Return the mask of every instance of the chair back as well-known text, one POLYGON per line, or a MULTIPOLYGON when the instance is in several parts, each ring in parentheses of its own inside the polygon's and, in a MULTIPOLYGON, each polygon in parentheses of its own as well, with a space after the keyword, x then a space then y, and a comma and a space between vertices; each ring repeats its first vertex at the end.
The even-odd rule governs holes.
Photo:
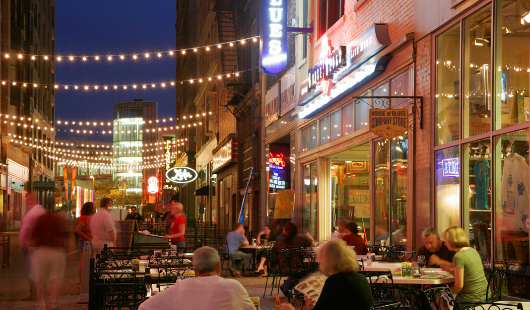
POLYGON ((419 304, 422 309, 432 309, 441 310, 450 309, 450 307, 454 302, 450 288, 446 285, 442 285, 440 286, 423 290, 422 289, 418 290, 418 294, 419 304))
POLYGON ((363 274, 367 279, 370 284, 371 289, 374 301, 379 302, 396 302, 395 292, 395 288, 393 280, 391 271, 364 271, 359 270, 358 273, 363 274))
POLYGON ((486 294, 486 301, 488 302, 493 301, 491 302, 501 301, 502 286, 504 281, 506 277, 507 272, 511 265, 506 265, 505 267, 497 266, 499 267, 494 267, 489 276, 487 289, 486 294))

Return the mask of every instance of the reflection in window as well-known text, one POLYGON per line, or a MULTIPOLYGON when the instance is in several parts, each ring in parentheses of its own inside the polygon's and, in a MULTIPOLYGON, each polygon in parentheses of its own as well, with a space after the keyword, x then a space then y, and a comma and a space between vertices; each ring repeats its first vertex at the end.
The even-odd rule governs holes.
POLYGON ((391 140, 390 148, 391 170, 391 195, 392 199, 391 210, 391 217, 392 244, 399 244, 406 245, 407 239, 407 201, 408 179, 408 139, 406 133, 405 135, 396 137, 391 140))
POLYGON ((320 121, 320 144, 322 144, 326 143, 330 141, 330 118, 331 117, 327 116, 320 121))
POLYGON ((388 225, 389 221, 389 196, 390 192, 389 171, 389 144, 386 138, 375 143, 375 156, 374 160, 375 170, 374 206, 375 212, 375 243, 378 244, 382 241, 386 242, 389 238, 389 229, 388 225))
POLYGON ((331 114, 330 119, 330 124, 331 130, 330 137, 332 141, 341 137, 341 111, 339 110, 331 114))
MULTIPOLYGON (((391 96, 408 96, 412 94, 411 85, 411 76, 410 71, 412 70, 408 70, 391 80, 390 87, 391 85, 391 96)), ((391 107, 397 109, 402 109, 407 108, 410 103, 409 99, 397 99, 393 98, 395 99, 391 99, 391 107)))
POLYGON ((316 147, 318 142, 317 137, 317 126, 316 122, 309 126, 309 131, 310 149, 311 149, 316 147))
POLYGON ((460 52, 459 54, 460 38, 460 24, 458 23, 441 34, 436 37, 436 91, 435 124, 434 128, 435 132, 435 145, 439 145, 454 141, 459 138, 459 103, 458 98, 459 92, 460 52))
POLYGON ((464 77, 463 82, 463 102, 462 119, 463 137, 466 138, 475 135, 490 131, 491 90, 490 89, 491 57, 491 49, 489 43, 491 40, 491 5, 488 5, 464 19, 463 23, 464 27, 463 64, 464 77))
MULTIPOLYGON (((367 126, 368 126, 368 117, 370 106, 372 103, 372 99, 360 99, 358 100, 354 100, 355 112, 355 130, 358 130, 367 126)), ((362 94, 361 97, 367 96, 371 96, 369 92, 362 94)))
MULTIPOLYGON (((529 214, 529 172, 528 168, 529 156, 528 129, 501 135, 495 139, 495 164, 493 168, 496 176, 495 221, 495 235, 494 242, 496 259, 514 265, 518 274, 529 274, 529 259, 528 228, 530 223, 529 214)), ((508 285, 508 291, 509 295, 527 298, 526 292, 518 290, 515 286, 508 285)), ((526 281, 512 274, 511 281, 526 281)), ((489 239, 485 239, 486 250, 489 245, 489 239)))
POLYGON ((310 148, 309 137, 309 126, 301 131, 301 152, 306 151, 310 148))
POLYGON ((316 163, 312 163, 303 167, 303 198, 302 206, 303 204, 302 215, 302 234, 310 233, 315 240, 317 237, 317 189, 317 170, 316 163))
POLYGON ((530 0, 504 0, 506 1, 495 1, 498 22, 494 24, 496 37, 495 42, 496 55, 494 75, 495 81, 495 129, 499 129, 529 121, 529 70, 529 59, 530 37, 528 31, 528 23, 523 20, 524 25, 521 24, 521 20, 514 20, 514 10, 530 9, 530 0))
POLYGON ((436 216, 436 227, 439 232, 443 232, 448 228, 452 226, 460 226, 460 179, 459 175, 460 169, 460 164, 459 151, 458 147, 453 147, 435 152, 435 174, 436 216))
POLYGON ((343 108, 342 111, 342 127, 343 135, 347 135, 351 133, 353 133, 354 129, 353 124, 353 108, 354 104, 352 103, 343 108))

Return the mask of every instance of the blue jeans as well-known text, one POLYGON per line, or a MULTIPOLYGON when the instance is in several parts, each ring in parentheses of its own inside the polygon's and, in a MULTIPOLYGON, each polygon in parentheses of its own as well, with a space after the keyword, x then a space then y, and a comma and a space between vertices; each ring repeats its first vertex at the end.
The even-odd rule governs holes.
POLYGON ((186 245, 186 241, 182 241, 180 242, 175 242, 174 244, 178 245, 177 246, 177 251, 180 253, 184 253, 184 252, 186 245))
POLYGON ((250 255, 240 251, 237 251, 230 255, 229 254, 229 259, 233 261, 234 261, 233 266, 234 269, 237 270, 241 270, 245 263, 250 259, 250 255))

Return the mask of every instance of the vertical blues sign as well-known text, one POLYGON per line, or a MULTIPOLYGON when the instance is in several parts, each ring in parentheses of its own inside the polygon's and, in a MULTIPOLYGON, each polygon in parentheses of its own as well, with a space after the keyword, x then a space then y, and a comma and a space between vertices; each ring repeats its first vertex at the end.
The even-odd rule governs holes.
POLYGON ((276 74, 282 71, 287 66, 287 0, 262 0, 262 45, 261 66, 267 74, 276 74))

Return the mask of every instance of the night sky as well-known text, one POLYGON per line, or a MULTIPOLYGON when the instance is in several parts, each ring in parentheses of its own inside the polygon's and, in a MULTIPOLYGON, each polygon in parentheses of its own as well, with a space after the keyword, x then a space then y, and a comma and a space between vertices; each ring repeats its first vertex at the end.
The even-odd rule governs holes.
MULTIPOLYGON (((94 0, 88 1, 56 0, 56 56, 122 54, 167 51, 175 48, 175 1, 165 0, 150 1, 140 0, 94 0)), ((113 117, 113 103, 142 99, 146 101, 158 101, 158 117, 175 117, 175 87, 169 87, 152 90, 133 89, 121 90, 81 90, 83 85, 103 85, 168 82, 175 79, 175 58, 166 54, 160 58, 154 55, 147 59, 143 56, 134 61, 131 56, 122 61, 115 57, 110 62, 105 58, 98 61, 91 59, 84 62, 79 58, 72 62, 63 58, 61 62, 56 61, 56 84, 76 84, 80 86, 79 90, 56 89, 55 103, 56 107, 56 120, 95 121, 111 121, 113 117)), ((82 138, 103 141, 112 141, 100 134, 78 136, 82 138)), ((73 137, 65 132, 58 132, 57 137, 73 137)), ((57 126, 58 129, 72 127, 57 126)))

